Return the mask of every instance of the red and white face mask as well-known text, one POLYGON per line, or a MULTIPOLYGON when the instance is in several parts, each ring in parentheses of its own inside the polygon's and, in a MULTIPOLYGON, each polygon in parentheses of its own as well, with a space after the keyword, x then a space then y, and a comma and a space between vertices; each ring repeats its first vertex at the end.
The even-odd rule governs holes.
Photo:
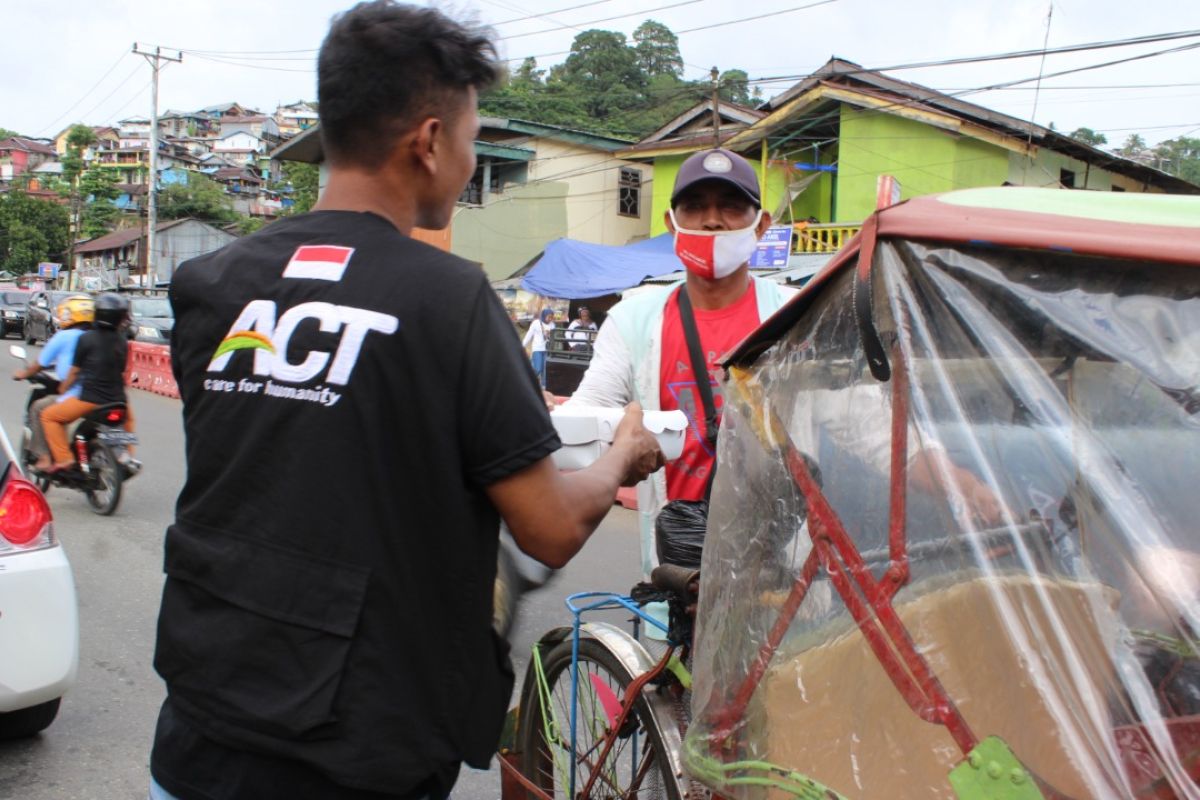
POLYGON ((763 213, 760 208, 753 222, 746 228, 730 231, 708 231, 690 230, 680 227, 671 208, 669 212, 675 231, 675 252, 688 271, 710 280, 721 279, 732 274, 752 256, 758 241, 757 228, 763 213))

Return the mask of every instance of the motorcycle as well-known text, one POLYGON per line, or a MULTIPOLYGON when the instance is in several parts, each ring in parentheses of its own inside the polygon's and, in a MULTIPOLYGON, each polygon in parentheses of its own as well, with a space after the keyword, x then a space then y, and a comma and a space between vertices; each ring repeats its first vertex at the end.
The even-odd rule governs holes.
MULTIPOLYGON (((69 439, 75 463, 71 468, 50 473, 35 469, 36 456, 31 450, 30 409, 35 402, 58 392, 59 380, 42 370, 26 379, 34 385, 27 401, 20 455, 22 470, 45 494, 52 485, 84 492, 92 511, 103 516, 111 515, 117 508, 121 498, 123 483, 140 471, 140 464, 128 453, 128 447, 137 443, 137 437, 123 428, 128 412, 124 402, 100 405, 74 423, 69 431, 69 439)), ((11 345, 10 354, 24 362, 28 357, 24 347, 11 345)))

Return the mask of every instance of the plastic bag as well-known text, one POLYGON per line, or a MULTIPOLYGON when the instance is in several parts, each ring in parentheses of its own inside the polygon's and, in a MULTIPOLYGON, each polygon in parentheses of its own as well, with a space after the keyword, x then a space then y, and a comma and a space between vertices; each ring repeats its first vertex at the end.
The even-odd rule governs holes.
POLYGON ((675 500, 666 504, 656 519, 655 525, 657 556, 660 563, 699 569, 707 525, 709 503, 705 500, 695 501, 675 500))

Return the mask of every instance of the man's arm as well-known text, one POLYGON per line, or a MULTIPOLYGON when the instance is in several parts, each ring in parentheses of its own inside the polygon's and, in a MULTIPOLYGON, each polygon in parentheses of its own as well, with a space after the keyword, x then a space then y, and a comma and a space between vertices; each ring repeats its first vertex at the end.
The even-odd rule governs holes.
POLYGON ((634 485, 664 465, 663 454, 654 437, 643 427, 641 408, 635 403, 630 405, 614 436, 611 448, 589 468, 568 474, 560 473, 549 456, 488 486, 486 492, 503 517, 520 549, 550 567, 561 568, 582 548, 611 507, 619 487, 634 485))
POLYGON ((606 321, 600 328, 594 343, 592 358, 580 384, 567 404, 609 407, 623 407, 635 399, 633 366, 628 347, 612 321, 606 321))
POLYGON ((41 371, 50 369, 57 358, 62 340, 56 333, 46 344, 40 353, 38 358, 26 367, 15 371, 12 376, 14 380, 23 380, 31 377, 41 371))
POLYGON ((73 365, 70 369, 67 376, 59 385, 59 394, 65 394, 75 382, 80 372, 80 367, 73 365))

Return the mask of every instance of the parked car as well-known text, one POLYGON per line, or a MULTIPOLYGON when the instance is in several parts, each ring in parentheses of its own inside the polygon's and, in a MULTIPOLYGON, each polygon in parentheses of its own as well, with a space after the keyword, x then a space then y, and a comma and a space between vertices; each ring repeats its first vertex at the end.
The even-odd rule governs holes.
POLYGON ((2 289, 0 293, 0 338, 6 337, 14 332, 18 337, 23 335, 27 306, 31 296, 31 292, 15 289, 2 289))
POLYGON ((23 337, 27 343, 34 344, 40 341, 45 342, 58 331, 55 309, 66 297, 84 293, 76 291, 46 290, 34 292, 30 295, 23 327, 23 337))
POLYGON ((142 342, 162 344, 169 344, 174 321, 173 311, 168 300, 162 296, 132 296, 129 330, 130 338, 142 342))
POLYGON ((73 576, 67 557, 55 537, 51 512, 43 494, 21 474, 10 441, 0 427, 0 624, 0 740, 30 736, 48 727, 57 715, 61 699, 75 681, 78 658, 78 615, 73 576))

